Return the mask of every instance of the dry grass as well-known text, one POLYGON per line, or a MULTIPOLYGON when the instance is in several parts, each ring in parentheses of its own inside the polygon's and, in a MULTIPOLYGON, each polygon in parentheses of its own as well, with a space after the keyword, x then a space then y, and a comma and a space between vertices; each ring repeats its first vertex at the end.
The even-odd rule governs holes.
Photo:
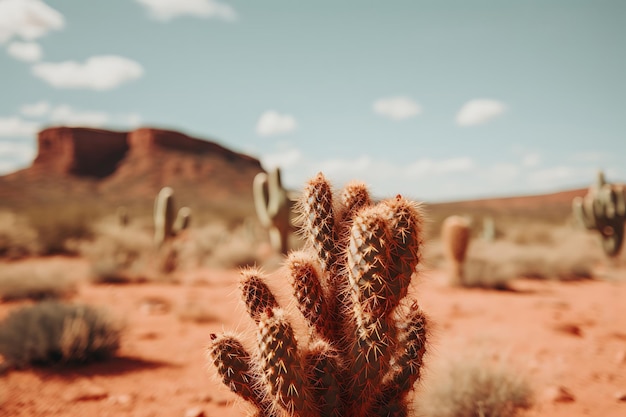
POLYGON ((465 357, 446 364, 435 371, 425 384, 427 384, 418 399, 417 403, 419 414, 424 417, 512 417, 521 409, 529 408, 532 404, 533 393, 527 381, 519 374, 507 369, 499 364, 495 364, 481 357, 465 357))
POLYGON ((85 305, 73 305, 47 301, 20 308, 11 312, 0 325, 0 353, 10 365, 21 368, 30 365, 41 365, 77 363, 84 363, 107 358, 114 355, 119 347, 122 327, 103 310, 85 305))
POLYGON ((0 270, 0 298, 4 300, 31 299, 35 300, 65 298, 72 296, 76 293, 79 280, 71 271, 68 271, 61 265, 5 264, 0 270))
POLYGON ((12 260, 38 255, 42 253, 43 249, 38 240, 38 236, 36 231, 28 222, 24 217, 8 211, 2 211, 0 214, 0 256, 12 260))

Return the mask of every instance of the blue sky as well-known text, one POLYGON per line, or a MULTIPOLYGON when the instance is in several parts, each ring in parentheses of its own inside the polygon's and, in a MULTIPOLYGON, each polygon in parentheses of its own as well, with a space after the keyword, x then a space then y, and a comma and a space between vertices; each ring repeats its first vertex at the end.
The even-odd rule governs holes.
POLYGON ((338 186, 353 178, 365 180, 380 197, 402 193, 421 200, 434 201, 540 193, 588 185, 598 169, 604 169, 609 180, 626 181, 626 7, 626 1, 586 0, 456 0, 359 1, 203 0, 0 0, 0 174, 28 166, 35 155, 36 131, 48 125, 70 125, 122 129, 150 126, 179 130, 259 157, 267 168, 281 165, 285 184, 296 187, 321 170, 338 186))

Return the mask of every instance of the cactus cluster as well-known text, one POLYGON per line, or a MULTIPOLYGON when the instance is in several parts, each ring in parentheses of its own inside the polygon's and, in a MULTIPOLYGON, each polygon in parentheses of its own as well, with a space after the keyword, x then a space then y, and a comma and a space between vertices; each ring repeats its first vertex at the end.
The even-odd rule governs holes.
POLYGON ((596 183, 590 187, 585 197, 576 197, 573 201, 573 211, 575 218, 589 230, 595 230, 599 232, 601 236, 603 249, 608 256, 616 256, 620 251, 624 237, 624 229, 626 218, 626 189, 623 185, 611 184, 606 181, 603 172, 598 172, 596 183))
POLYGON ((454 215, 446 218, 443 223, 441 232, 442 242, 444 249, 444 253, 448 263, 450 283, 454 285, 462 285, 464 282, 464 264, 471 236, 470 222, 466 217, 454 215))
POLYGON ((267 174, 262 172, 256 175, 253 182, 253 190, 254 202, 258 218, 262 226, 269 230, 270 242, 275 251, 283 254, 287 254, 288 248, 288 239, 290 227, 290 214, 289 201, 286 190, 282 186, 280 168, 276 168, 267 174))
POLYGON ((209 354, 224 384, 255 407, 254 415, 261 417, 351 417, 406 416, 410 413, 409 399, 413 387, 420 377, 427 336, 427 319, 408 289, 421 258, 423 220, 419 205, 400 196, 373 204, 364 183, 354 182, 347 185, 337 202, 333 196, 331 186, 321 173, 307 183, 300 201, 302 232, 310 244, 306 250, 290 252, 285 263, 296 305, 306 324, 306 329, 297 328, 266 283, 264 274, 255 267, 242 270, 241 293, 248 313, 256 325, 256 348, 249 350, 245 349, 242 334, 211 335, 209 354))
POLYGON ((191 209, 187 207, 182 207, 175 216, 174 192, 171 187, 165 187, 160 190, 155 200, 154 213, 155 239, 155 243, 160 248, 165 242, 174 237, 183 230, 188 227, 191 219, 191 209))

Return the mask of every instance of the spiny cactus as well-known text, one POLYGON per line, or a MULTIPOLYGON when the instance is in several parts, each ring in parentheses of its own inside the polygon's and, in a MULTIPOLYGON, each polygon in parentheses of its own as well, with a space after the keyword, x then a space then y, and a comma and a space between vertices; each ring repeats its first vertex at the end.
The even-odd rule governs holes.
POLYGON ((288 238, 290 226, 290 217, 289 201, 286 190, 282 186, 280 169, 276 168, 268 174, 264 173, 260 173, 255 176, 253 183, 253 189, 254 201, 257 214, 262 226, 269 230, 270 242, 275 251, 286 254, 288 250, 288 238))
POLYGON ((299 207, 303 234, 309 243, 308 250, 291 252, 286 261, 286 271, 293 289, 293 297, 306 324, 306 330, 297 332, 266 283, 264 274, 255 267, 242 270, 241 292, 246 309, 256 325, 256 348, 251 351, 245 350, 242 337, 230 334, 220 336, 212 335, 209 350, 210 357, 225 385, 255 407, 254 415, 261 417, 352 417, 407 416, 409 412, 409 395, 420 376, 423 357, 426 351, 427 319, 408 289, 421 258, 423 220, 419 205, 400 196, 374 205, 364 183, 350 183, 336 202, 331 187, 321 173, 305 186, 299 207))
POLYGON ((174 214, 175 208, 173 195, 175 194, 171 187, 165 187, 160 190, 155 200, 154 213, 155 239, 155 243, 160 247, 168 240, 174 237, 189 226, 191 215, 191 210, 187 207, 182 207, 178 212, 175 219, 174 214))
POLYGON ((469 220, 464 217, 455 215, 445 219, 442 225, 441 235, 444 248, 444 253, 448 263, 450 277, 450 282, 454 285, 462 285, 464 281, 464 273, 463 269, 471 233, 469 220))
POLYGON ((598 231, 601 236, 603 249, 608 256, 616 256, 620 251, 624 237, 624 229, 626 218, 626 190, 623 185, 611 184, 606 182, 603 172, 599 171, 597 175, 596 183, 591 186, 584 198, 580 197, 573 198, 573 213, 576 219, 588 229, 598 231))

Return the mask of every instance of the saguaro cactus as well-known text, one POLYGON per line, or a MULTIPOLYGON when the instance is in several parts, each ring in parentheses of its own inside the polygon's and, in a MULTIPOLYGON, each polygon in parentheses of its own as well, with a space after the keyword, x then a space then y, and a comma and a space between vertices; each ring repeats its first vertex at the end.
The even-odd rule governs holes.
POLYGON ((155 200, 154 212, 155 242, 159 247, 168 240, 174 237, 183 230, 187 228, 191 219, 191 210, 187 207, 181 207, 175 218, 174 190, 170 187, 165 187, 160 190, 155 200))
POLYGON ((283 308, 266 284, 263 273, 253 267, 242 272, 242 298, 249 314, 256 324, 256 350, 248 352, 241 341, 242 335, 212 335, 209 349, 210 357, 223 381, 228 387, 255 408, 254 416, 277 417, 350 417, 407 416, 409 412, 409 395, 420 376, 423 357, 426 351, 427 319, 408 289, 421 259, 423 217, 417 204, 399 196, 373 205, 363 183, 350 183, 339 202, 334 201, 330 185, 321 173, 306 185, 300 204, 302 231, 309 243, 308 250, 291 252, 285 265, 293 288, 293 297, 307 325, 300 333, 295 331, 283 308))
POLYGON ((619 252, 623 243, 624 237, 624 229, 626 218, 626 190, 623 185, 611 184, 606 182, 603 172, 599 171, 597 175, 596 183, 590 187, 585 197, 576 197, 572 204, 574 217, 589 230, 595 230, 599 232, 601 236, 602 244, 603 249, 608 256, 616 256, 619 252))
POLYGON ((253 187, 254 201, 257 215, 263 227, 269 230, 270 242, 273 248, 278 252, 286 254, 288 250, 288 240, 290 225, 290 218, 289 201, 286 190, 282 186, 281 177, 279 167, 268 173, 260 173, 255 176, 253 183, 253 187))
POLYGON ((463 268, 471 235, 470 223, 467 218, 460 216, 450 216, 443 221, 441 235, 444 248, 444 253, 449 267, 450 281, 453 285, 459 285, 463 284, 464 278, 464 273, 463 268))

